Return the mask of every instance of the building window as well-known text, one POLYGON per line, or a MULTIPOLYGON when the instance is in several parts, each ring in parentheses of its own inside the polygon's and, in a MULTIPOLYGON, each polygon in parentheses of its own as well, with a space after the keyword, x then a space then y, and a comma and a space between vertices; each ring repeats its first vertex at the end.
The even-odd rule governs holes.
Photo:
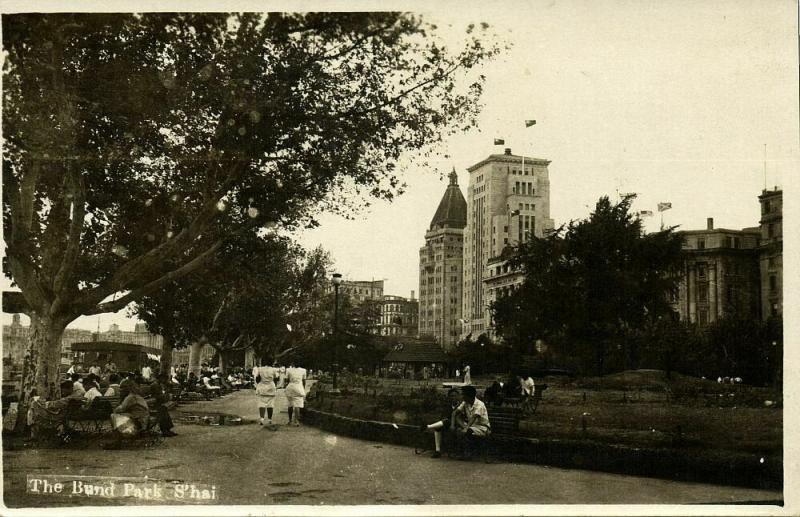
POLYGON ((698 313, 698 321, 700 325, 704 325, 708 323, 708 314, 706 310, 699 310, 698 313))
POLYGON ((703 239, 698 239, 697 242, 697 249, 705 249, 705 240, 703 239))
POLYGON ((775 268, 775 257, 769 257, 768 262, 768 268, 772 269, 775 268))
POLYGON ((770 275, 769 278, 769 286, 770 292, 774 292, 777 291, 777 276, 775 275, 770 275))
POLYGON ((734 237, 733 240, 735 250, 740 248, 740 241, 739 237, 734 237))
POLYGON ((725 247, 727 248, 731 248, 732 246, 732 239, 730 236, 726 236, 725 239, 725 247))
POLYGON ((706 276, 706 266, 704 265, 698 265, 697 268, 697 273, 699 278, 705 278, 706 276))
POLYGON ((772 303, 771 306, 771 316, 775 317, 776 316, 778 315, 778 304, 776 303, 772 303))
POLYGON ((775 231, 774 224, 770 223, 768 226, 768 236, 769 238, 773 238, 775 235, 775 231))
POLYGON ((701 302, 707 302, 708 298, 708 288, 707 284, 703 284, 699 286, 698 287, 698 301, 701 302))

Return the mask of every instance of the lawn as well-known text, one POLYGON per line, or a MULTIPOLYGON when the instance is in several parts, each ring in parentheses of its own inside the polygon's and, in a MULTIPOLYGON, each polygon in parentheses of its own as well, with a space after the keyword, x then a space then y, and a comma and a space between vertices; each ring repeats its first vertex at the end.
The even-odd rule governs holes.
MULTIPOLYGON (((549 386, 535 415, 520 422, 520 434, 541 439, 576 439, 638 447, 665 447, 692 450, 736 451, 775 456, 782 455, 782 411, 780 401, 771 389, 742 385, 723 384, 673 373, 668 380, 664 372, 653 370, 637 370, 602 377, 573 380, 562 377, 537 378, 537 384, 545 383, 549 386)), ((358 418, 416 425, 435 421, 447 412, 446 389, 438 382, 379 380, 351 377, 342 383, 344 394, 334 397, 327 396, 315 405, 324 410, 358 418)), ((477 377, 475 383, 479 391, 494 379, 477 377)))

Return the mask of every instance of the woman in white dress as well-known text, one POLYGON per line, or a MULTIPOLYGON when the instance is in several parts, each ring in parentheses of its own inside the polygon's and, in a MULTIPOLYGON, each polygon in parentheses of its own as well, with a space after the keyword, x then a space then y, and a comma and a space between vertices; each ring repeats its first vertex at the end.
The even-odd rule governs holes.
POLYGON ((300 409, 304 407, 305 391, 305 385, 307 373, 305 369, 292 365, 286 371, 287 384, 285 389, 285 393, 288 403, 289 425, 299 426, 299 417, 300 409))
POLYGON ((268 425, 272 424, 275 396, 277 391, 275 383, 278 378, 278 374, 277 369, 272 366, 262 366, 257 368, 256 375, 256 393, 259 400, 258 404, 260 417, 260 425, 264 425, 265 412, 267 413, 268 425))
POLYGON ((464 384, 467 385, 471 385, 471 379, 470 366, 466 366, 464 370, 464 384))

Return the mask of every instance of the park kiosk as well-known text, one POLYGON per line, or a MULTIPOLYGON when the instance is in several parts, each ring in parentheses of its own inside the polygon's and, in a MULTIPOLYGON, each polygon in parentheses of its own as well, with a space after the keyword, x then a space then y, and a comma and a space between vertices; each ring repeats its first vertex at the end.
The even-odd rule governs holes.
POLYGON ((141 371, 142 366, 152 363, 153 349, 132 343, 101 341, 81 342, 71 344, 74 362, 81 365, 86 370, 93 362, 101 366, 110 361, 116 364, 118 371, 129 371, 136 372, 141 371))

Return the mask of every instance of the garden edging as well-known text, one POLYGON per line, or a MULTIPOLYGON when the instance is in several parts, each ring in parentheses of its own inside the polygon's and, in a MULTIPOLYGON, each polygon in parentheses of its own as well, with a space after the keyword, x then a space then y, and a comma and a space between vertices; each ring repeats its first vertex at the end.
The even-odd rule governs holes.
MULTIPOLYGON (((783 488, 783 462, 780 456, 763 458, 756 454, 742 453, 731 451, 686 450, 659 448, 645 448, 578 440, 542 439, 519 437, 507 443, 498 442, 500 449, 494 452, 515 461, 561 467, 594 470, 632 475, 640 475, 682 481, 691 481, 774 489, 783 488)), ((430 448, 433 440, 431 435, 420 432, 418 426, 354 418, 307 407, 302 414, 305 423, 336 434, 362 439, 412 447, 430 448)))

